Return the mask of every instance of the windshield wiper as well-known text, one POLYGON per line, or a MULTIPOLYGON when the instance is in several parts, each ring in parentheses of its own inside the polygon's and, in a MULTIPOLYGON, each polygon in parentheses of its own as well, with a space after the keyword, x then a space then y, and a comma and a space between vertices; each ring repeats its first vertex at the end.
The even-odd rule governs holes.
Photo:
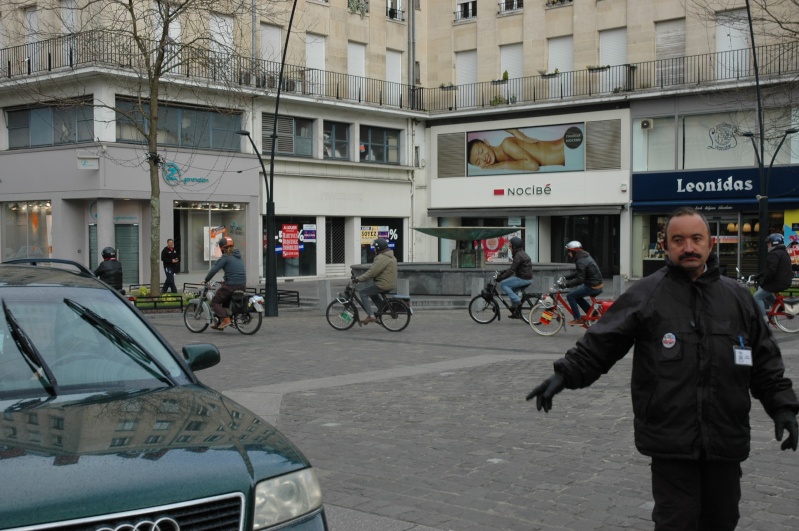
POLYGON ((102 317, 93 311, 70 299, 65 298, 64 303, 71 309, 108 339, 133 360, 157 379, 176 385, 165 366, 155 357, 148 355, 147 351, 133 338, 121 328, 102 317), (155 366, 161 374, 157 373, 151 366, 151 364, 155 366))
POLYGON ((42 356, 29 337, 24 331, 4 301, 3 300, 2 305, 8 327, 20 353, 32 371, 35 379, 37 379, 48 392, 51 396, 57 396, 59 392, 57 380, 42 356))

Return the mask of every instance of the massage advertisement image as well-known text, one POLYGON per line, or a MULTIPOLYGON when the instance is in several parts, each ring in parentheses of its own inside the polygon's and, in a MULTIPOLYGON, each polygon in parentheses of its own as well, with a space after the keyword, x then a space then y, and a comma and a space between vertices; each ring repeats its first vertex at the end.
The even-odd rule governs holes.
POLYGON ((478 176, 536 172, 541 173, 550 172, 581 171, 585 170, 585 123, 583 123, 471 132, 467 133, 467 176, 478 176))

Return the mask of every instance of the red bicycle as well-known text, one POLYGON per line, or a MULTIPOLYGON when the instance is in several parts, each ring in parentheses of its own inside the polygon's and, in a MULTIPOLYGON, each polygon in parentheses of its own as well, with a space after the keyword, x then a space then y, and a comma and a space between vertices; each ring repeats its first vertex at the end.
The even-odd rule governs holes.
MULTIPOLYGON (((778 292, 773 294, 775 299, 772 305, 767 309, 766 314, 768 320, 768 324, 787 333, 795 333, 799 332, 799 298, 793 297, 786 297, 778 292)), ((750 275, 748 278, 742 277, 738 278, 739 283, 751 289, 757 289, 757 282, 754 275, 750 275)))
MULTIPOLYGON (((549 294, 544 294, 529 312, 528 321, 531 328, 537 333, 544 336, 549 336, 553 335, 563 328, 568 315, 574 318, 571 308, 562 295, 562 290, 554 286, 549 289, 549 294), (562 309, 565 308, 566 314, 562 309)), ((613 302, 612 300, 599 300, 590 295, 591 307, 588 313, 581 317, 582 327, 587 329, 603 315, 613 302)))

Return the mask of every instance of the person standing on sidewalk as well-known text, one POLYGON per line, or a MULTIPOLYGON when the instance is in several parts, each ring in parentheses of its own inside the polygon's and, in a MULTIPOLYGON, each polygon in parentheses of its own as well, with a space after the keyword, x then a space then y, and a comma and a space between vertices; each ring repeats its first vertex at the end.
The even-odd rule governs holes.
POLYGON ((355 283, 364 282, 373 278, 373 284, 359 290, 364 307, 368 317, 360 322, 364 325, 377 321, 370 299, 377 305, 381 302, 380 294, 394 290, 397 286, 397 260, 389 246, 388 241, 382 238, 376 238, 372 244, 376 254, 372 266, 368 271, 354 279, 355 283))
POLYGON ((767 239, 768 251, 766 258, 765 270, 758 275, 759 286, 754 295, 755 300, 760 304, 764 318, 768 321, 766 312, 774 303, 774 293, 782 291, 790 287, 793 277, 792 262, 784 244, 784 237, 780 234, 775 233, 769 235, 767 239))
POLYGON ((568 258, 576 264, 576 271, 557 283, 559 288, 568 288, 574 286, 580 287, 568 293, 566 298, 571 308, 573 319, 565 324, 573 326, 582 326, 583 323, 580 316, 580 307, 587 315, 590 310, 590 304, 585 297, 601 295, 604 281, 600 270, 593 258, 587 251, 583 250, 581 242, 575 240, 568 243, 565 248, 568 258))
POLYGON ((174 276, 179 262, 179 256, 174 247, 174 239, 168 239, 167 246, 161 251, 161 258, 166 276, 166 279, 161 292, 166 293, 169 289, 173 293, 177 293, 174 276))
POLYGON ((706 218, 693 208, 683 207, 672 212, 666 224, 666 266, 633 284, 561 359, 554 363, 554 374, 527 394, 526 400, 536 399, 537 410, 550 411, 553 397, 565 388, 577 389, 589 386, 604 374, 634 346, 631 386, 636 448, 651 459, 652 489, 655 504, 652 515, 656 531, 735 530, 739 517, 741 462, 747 459, 750 451, 750 395, 759 400, 774 422, 776 440, 781 441, 786 431, 788 435, 780 448, 797 450, 799 404, 790 379, 785 377, 781 352, 750 293, 735 281, 720 274, 718 257, 712 253, 714 245, 706 218))
POLYGON ((512 255, 512 263, 510 267, 499 274, 497 278, 501 287, 511 300, 511 318, 520 318, 519 311, 521 303, 520 297, 516 294, 516 290, 523 289, 530 285, 533 276, 532 271, 532 262, 529 256, 524 250, 524 244, 521 238, 517 237, 510 238, 510 244, 512 255))
POLYGON ((207 273, 204 282, 208 283, 219 270, 224 270, 224 282, 217 290, 211 301, 211 309, 218 318, 218 324, 211 327, 218 330, 222 330, 231 324, 231 319, 225 308, 230 302, 235 291, 246 289, 246 269, 239 250, 234 248, 234 240, 230 237, 224 236, 217 242, 222 252, 222 256, 207 273))

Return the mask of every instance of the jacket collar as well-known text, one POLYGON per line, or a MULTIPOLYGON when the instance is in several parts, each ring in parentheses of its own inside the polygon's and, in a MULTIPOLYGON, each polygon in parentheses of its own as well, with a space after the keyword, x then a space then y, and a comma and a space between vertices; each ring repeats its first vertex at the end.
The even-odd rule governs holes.
MULTIPOLYGON (((715 253, 711 253, 705 265, 705 272, 697 278, 696 282, 706 283, 715 281, 720 278, 719 260, 717 254, 715 253)), ((692 280, 687 271, 683 268, 675 264, 667 256, 665 260, 670 274, 690 282, 692 280)))

